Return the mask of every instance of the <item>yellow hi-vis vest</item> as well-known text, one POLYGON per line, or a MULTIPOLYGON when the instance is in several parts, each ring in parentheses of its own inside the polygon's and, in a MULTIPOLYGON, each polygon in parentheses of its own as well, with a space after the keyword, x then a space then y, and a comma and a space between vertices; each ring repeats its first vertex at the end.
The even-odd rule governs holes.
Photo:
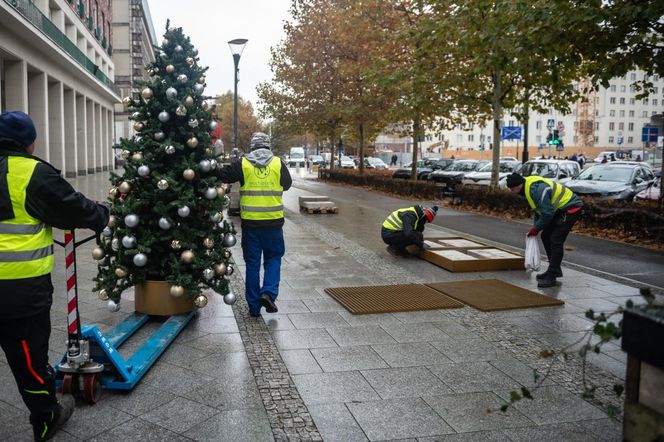
POLYGON ((525 177, 525 195, 531 209, 538 213, 535 203, 530 192, 531 186, 536 182, 544 182, 551 187, 551 193, 550 200, 554 210, 558 210, 566 205, 574 196, 573 192, 565 186, 549 179, 537 176, 525 177))
POLYGON ((38 161, 34 159, 18 156, 7 156, 7 171, 0 170, 0 180, 6 179, 14 217, 0 221, 0 280, 22 279, 50 274, 54 265, 52 228, 28 214, 25 207, 26 195, 26 190, 38 161))
POLYGON ((416 217, 416 221, 413 229, 417 229, 420 220, 415 207, 406 208, 398 209, 391 213, 381 226, 389 230, 396 231, 403 231, 403 222, 399 215, 404 212, 412 211, 416 217))
POLYGON ((266 167, 262 168, 255 166, 247 159, 243 157, 241 161, 244 180, 244 184, 240 188, 240 197, 241 219, 250 220, 269 220, 280 219, 284 217, 282 197, 283 189, 280 182, 281 174, 281 160, 277 157, 273 157, 270 162, 266 167))

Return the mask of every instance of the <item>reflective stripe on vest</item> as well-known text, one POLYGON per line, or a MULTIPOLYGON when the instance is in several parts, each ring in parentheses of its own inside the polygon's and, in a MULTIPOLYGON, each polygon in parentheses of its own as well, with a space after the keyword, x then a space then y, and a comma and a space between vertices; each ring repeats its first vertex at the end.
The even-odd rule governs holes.
POLYGON ((567 205, 574 195, 572 191, 562 184, 553 181, 549 179, 537 176, 525 177, 525 195, 531 209, 539 213, 530 191, 533 184, 537 182, 545 182, 551 189, 550 201, 554 211, 558 210, 567 205))
POLYGON ((54 263, 52 233, 52 228, 45 225, 39 220, 31 216, 25 208, 26 190, 38 161, 34 159, 18 156, 7 156, 6 170, 0 172, 6 175, 0 179, 6 179, 14 217, 10 219, 0 221, 0 280, 21 279, 46 275, 52 271, 54 263))
POLYGON ((416 221, 414 227, 416 230, 420 220, 417 214, 415 207, 406 208, 398 209, 391 213, 381 226, 389 230, 396 231, 403 231, 403 222, 399 215, 404 212, 412 211, 416 217, 416 221))
POLYGON ((277 157, 273 157, 268 165, 262 168, 255 166, 245 157, 241 161, 243 174, 244 182, 240 189, 240 200, 241 218, 247 220, 269 220, 280 219, 284 217, 282 200, 283 188, 280 183, 281 179, 281 160, 277 157))

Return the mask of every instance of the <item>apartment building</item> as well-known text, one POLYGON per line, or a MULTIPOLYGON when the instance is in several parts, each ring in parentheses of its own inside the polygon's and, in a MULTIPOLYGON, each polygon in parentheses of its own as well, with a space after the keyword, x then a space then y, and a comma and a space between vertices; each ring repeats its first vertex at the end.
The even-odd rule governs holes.
POLYGON ((114 167, 113 134, 114 104, 120 101, 120 93, 114 81, 115 67, 112 57, 114 43, 112 29, 113 18, 111 0, 0 0, 0 111, 23 111, 31 115, 37 128, 37 155, 51 163, 68 177, 93 173, 114 167))

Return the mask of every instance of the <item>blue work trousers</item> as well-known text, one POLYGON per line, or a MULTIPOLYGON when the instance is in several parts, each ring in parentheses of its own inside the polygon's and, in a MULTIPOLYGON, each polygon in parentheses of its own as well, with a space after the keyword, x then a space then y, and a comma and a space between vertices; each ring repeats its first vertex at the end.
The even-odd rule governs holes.
POLYGON ((284 238, 282 228, 244 228, 242 232, 242 239, 241 243, 246 267, 245 295, 251 313, 259 313, 261 309, 260 297, 262 293, 267 293, 274 302, 278 296, 281 260, 285 252, 284 238), (260 274, 261 256, 263 257, 264 273, 263 283, 261 287, 260 274))

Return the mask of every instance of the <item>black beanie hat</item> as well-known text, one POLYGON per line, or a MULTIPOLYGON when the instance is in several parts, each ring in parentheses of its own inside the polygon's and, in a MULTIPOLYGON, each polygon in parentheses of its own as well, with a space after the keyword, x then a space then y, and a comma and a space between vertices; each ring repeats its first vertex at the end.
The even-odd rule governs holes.
POLYGON ((517 173, 513 173, 506 177, 506 184, 508 188, 512 188, 524 183, 525 183, 525 178, 521 175, 517 173))

